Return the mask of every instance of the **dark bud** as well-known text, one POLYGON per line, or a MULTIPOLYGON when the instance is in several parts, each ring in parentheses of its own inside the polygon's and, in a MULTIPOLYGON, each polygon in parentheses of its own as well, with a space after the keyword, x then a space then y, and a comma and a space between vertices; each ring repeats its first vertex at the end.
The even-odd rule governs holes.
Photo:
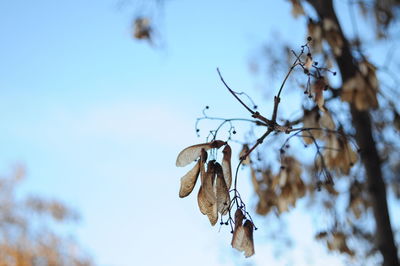
POLYGON ((223 225, 225 223, 221 222, 220 221, 220 225, 223 225))
POLYGON ((285 151, 284 149, 280 149, 280 153, 282 154, 286 152, 285 151))
POLYGON ((232 133, 232 134, 236 134, 237 133, 234 129, 232 133))
POLYGON ((307 53, 307 56, 310 57, 311 57, 311 53, 307 53))
POLYGON ((306 90, 305 89, 304 94, 307 94, 309 92, 306 90))
POLYGON ((327 85, 325 85, 324 88, 325 91, 328 90, 329 86, 327 85))
POLYGON ((307 41, 310 41, 308 42, 312 41, 312 37, 310 36, 308 36, 307 39, 307 41))
POLYGON ((336 76, 337 72, 333 72, 333 75, 336 76))
POLYGON ((256 105, 254 105, 253 108, 256 109, 259 107, 256 105))
POLYGON ((225 222, 225 225, 228 225, 228 222, 225 222))
POLYGON ((315 60, 314 65, 317 66, 318 64, 317 60, 316 62, 315 60))
POLYGON ((311 93, 309 96, 308 94, 308 98, 312 98, 312 97, 311 93))
POLYGON ((286 148, 289 148, 290 147, 288 143, 286 146, 286 148))
POLYGON ((254 230, 258 230, 257 226, 256 228, 255 226, 254 230))
POLYGON ((196 132, 199 132, 200 130, 201 129, 196 129, 196 132))
POLYGON ((209 106, 204 107, 207 109, 209 109, 209 106))
POLYGON ((304 74, 308 74, 310 72, 306 69, 304 69, 304 74))
POLYGON ((304 148, 307 148, 309 146, 306 144, 304 144, 304 148))
POLYGON ((286 167, 282 165, 280 168, 282 170, 286 169, 284 168, 286 167))

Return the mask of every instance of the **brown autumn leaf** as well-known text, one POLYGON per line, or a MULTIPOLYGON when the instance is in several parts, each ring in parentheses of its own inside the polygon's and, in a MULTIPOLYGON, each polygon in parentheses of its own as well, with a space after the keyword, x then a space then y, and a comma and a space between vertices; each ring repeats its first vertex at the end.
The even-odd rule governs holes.
POLYGON ((195 185, 199 175, 200 171, 200 165, 202 164, 201 160, 199 160, 192 169, 181 178, 181 184, 179 193, 179 197, 182 198, 183 198, 189 195, 192 191, 195 185))
POLYGON ((222 165, 223 173, 226 185, 228 189, 228 191, 231 187, 232 179, 231 160, 231 156, 232 150, 231 152, 231 147, 227 144, 223 150, 223 154, 222 165))
POLYGON ((176 162, 176 166, 179 167, 183 167, 189 164, 195 160, 199 157, 200 157, 202 149, 206 151, 213 148, 217 148, 217 149, 226 144, 226 142, 220 140, 216 140, 208 143, 204 143, 190 146, 181 151, 178 156, 176 162))

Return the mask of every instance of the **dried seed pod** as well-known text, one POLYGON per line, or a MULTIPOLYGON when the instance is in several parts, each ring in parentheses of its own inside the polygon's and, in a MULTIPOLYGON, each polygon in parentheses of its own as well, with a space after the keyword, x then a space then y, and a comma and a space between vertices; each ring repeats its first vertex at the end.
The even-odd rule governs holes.
POLYGON ((226 142, 220 140, 216 140, 208 143, 199 144, 190 146, 181 151, 178 156, 176 162, 176 166, 179 167, 183 167, 189 164, 195 160, 201 155, 201 151, 204 149, 206 151, 213 148, 217 148, 217 149, 226 144, 226 142))
POLYGON ((200 171, 200 169, 201 161, 199 160, 192 169, 181 178, 181 184, 179 193, 179 197, 183 198, 189 195, 192 191, 195 185, 199 175, 200 171))
POLYGON ((230 198, 229 191, 225 182, 225 181, 222 168, 217 162, 216 164, 216 185, 215 183, 216 188, 217 208, 219 213, 223 215, 227 214, 229 207, 230 202, 230 198))
POLYGON ((227 144, 223 150, 223 154, 222 165, 223 173, 226 185, 228 189, 228 191, 231 187, 232 179, 231 160, 231 147, 227 144))

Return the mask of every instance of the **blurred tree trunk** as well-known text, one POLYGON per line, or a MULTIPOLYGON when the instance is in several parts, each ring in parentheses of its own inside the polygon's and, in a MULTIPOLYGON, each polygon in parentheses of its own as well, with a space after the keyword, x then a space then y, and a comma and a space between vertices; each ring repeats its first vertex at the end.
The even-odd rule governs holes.
MULTIPOLYGON (((355 138, 361 150, 361 158, 365 168, 369 195, 375 220, 375 246, 381 253, 383 257, 383 265, 399 265, 397 254, 397 249, 395 244, 389 216, 386 190, 381 169, 381 160, 378 153, 372 131, 372 125, 369 111, 358 111, 352 103, 351 105, 351 112, 352 122, 355 129, 355 138)), ((342 39, 343 43, 342 52, 340 55, 334 55, 340 71, 343 83, 347 80, 351 78, 357 73, 358 69, 350 49, 350 45, 341 28, 333 6, 332 0, 307 0, 313 6, 322 22, 326 19, 330 19, 336 23, 338 27, 339 35, 342 39)))

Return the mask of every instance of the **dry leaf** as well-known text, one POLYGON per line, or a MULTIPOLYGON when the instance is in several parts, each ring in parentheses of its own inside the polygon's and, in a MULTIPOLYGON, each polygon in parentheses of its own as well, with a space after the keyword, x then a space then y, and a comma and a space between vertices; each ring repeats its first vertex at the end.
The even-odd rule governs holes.
POLYGON ((192 191, 195 185, 199 175, 200 171, 200 169, 201 161, 199 160, 191 170, 181 178, 181 184, 179 193, 179 197, 183 198, 189 195, 192 191))
POLYGON ((227 143, 225 142, 220 140, 216 140, 209 143, 198 144, 196 145, 190 146, 181 151, 178 156, 176 162, 176 166, 179 167, 183 167, 189 164, 195 160, 199 157, 200 157, 202 149, 206 151, 213 148, 219 148, 227 143))

